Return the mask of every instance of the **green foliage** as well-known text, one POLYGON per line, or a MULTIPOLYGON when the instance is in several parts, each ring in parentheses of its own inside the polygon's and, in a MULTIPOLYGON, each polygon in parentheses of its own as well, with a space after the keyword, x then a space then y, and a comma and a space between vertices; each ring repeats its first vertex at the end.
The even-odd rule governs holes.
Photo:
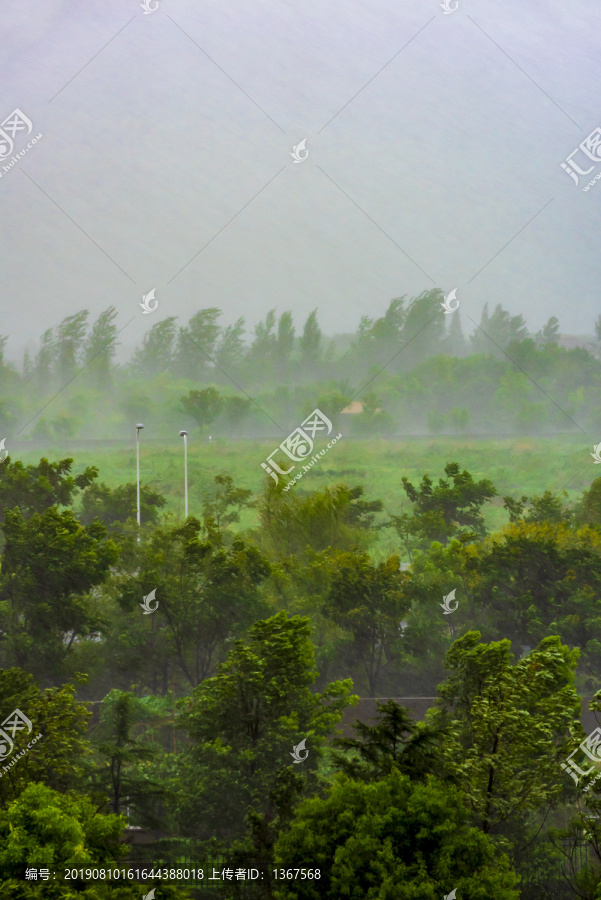
POLYGON ((223 413, 222 414, 225 424, 231 429, 238 429, 243 422, 247 417, 251 408, 251 400, 245 397, 233 396, 224 397, 223 413))
POLYGON ((575 737, 582 734, 581 726, 575 727, 579 710, 579 699, 573 684, 578 652, 562 645, 558 637, 548 637, 534 650, 514 664, 509 640, 481 644, 479 632, 470 631, 454 643, 446 656, 445 665, 452 672, 446 682, 438 687, 439 706, 427 714, 426 721, 434 726, 447 727, 442 753, 449 771, 456 776, 474 820, 485 833, 511 833, 514 840, 530 813, 558 797, 563 787, 560 765, 568 754, 575 737))
MULTIPOLYGON (((532 522, 549 522, 558 523, 571 521, 571 511, 565 508, 561 499, 549 491, 545 491, 542 496, 529 497, 522 495, 520 502, 510 497, 504 497, 504 508, 508 510, 511 524, 519 521, 532 522), (530 508, 524 516, 524 510, 527 503, 530 503, 530 508)), ((562 496, 566 496, 565 490, 562 496)))
POLYGON ((448 416, 436 410, 430 410, 427 414, 428 431, 433 434, 439 434, 443 432, 447 424, 448 416))
MULTIPOLYGON (((93 484, 84 491, 81 501, 82 510, 79 515, 80 521, 85 525, 90 525, 96 518, 105 525, 109 533, 118 532, 121 526, 129 519, 135 518, 137 513, 137 488, 134 482, 119 485, 113 489, 103 483, 93 484)), ((141 521, 146 524, 150 523, 156 525, 158 521, 158 510, 166 506, 166 500, 162 495, 145 485, 140 484, 140 495, 141 521)))
MULTIPOLYGON (((466 576, 470 585, 470 593, 480 621, 485 621, 488 635, 496 637, 506 636, 517 643, 536 644, 545 637, 558 634, 571 645, 580 647, 582 655, 581 670, 589 680, 588 689, 598 690, 597 673, 600 660, 598 638, 599 619, 598 598, 601 588, 601 533, 589 526, 574 530, 564 521, 516 522, 475 550, 465 561, 466 576)), ((551 515, 560 515, 555 504, 550 504, 551 515)))
POLYGON ((480 510, 483 504, 498 494, 489 478, 476 482, 467 470, 460 471, 459 465, 453 461, 445 466, 445 474, 452 479, 452 485, 445 479, 440 479, 435 487, 429 475, 424 475, 418 490, 406 477, 402 478, 403 487, 409 499, 414 505, 413 515, 392 516, 391 521, 409 551, 415 546, 426 546, 434 540, 446 545, 450 538, 457 537, 464 542, 485 535, 484 521, 480 510))
POLYGON ((84 355, 84 361, 88 369, 88 379, 101 390, 105 390, 112 384, 112 377, 111 368, 118 343, 116 339, 118 331, 114 321, 117 316, 117 309, 111 305, 99 315, 90 332, 85 342, 84 355))
POLYGON ((581 500, 575 507, 575 517, 578 524, 586 525, 587 524, 601 527, 601 477, 594 479, 589 489, 583 493, 581 500))
POLYGON ((275 309, 271 309, 267 314, 264 322, 259 322, 255 328, 255 338, 249 349, 248 360, 250 364, 257 363, 264 365, 270 368, 274 358, 276 343, 276 337, 274 330, 276 323, 275 309))
POLYGON ((113 813, 118 814, 131 809, 134 821, 157 827, 160 821, 153 813, 157 800, 165 794, 163 788, 149 776, 143 764, 154 759, 157 753, 133 734, 135 726, 149 718, 148 711, 144 704, 131 693, 113 690, 103 700, 98 728, 95 735, 95 742, 103 764, 94 774, 94 785, 110 797, 110 808, 113 813))
MULTIPOLYGON (((446 729, 441 746, 443 770, 449 773, 461 791, 472 822, 506 849, 517 872, 523 877, 525 900, 536 900, 545 884, 550 896, 569 897, 562 890, 563 883, 561 857, 566 848, 555 847, 549 838, 559 822, 565 822, 566 800, 573 790, 561 768, 567 756, 584 735, 579 719, 579 699, 574 688, 574 674, 579 652, 562 646, 559 637, 549 637, 525 657, 514 663, 508 640, 486 644, 480 642, 479 632, 468 632, 453 644, 446 656, 445 666, 452 671, 447 681, 438 687, 438 706, 427 713, 426 724, 446 729), (561 813, 555 812, 562 798, 561 813)), ((573 858, 576 872, 580 864, 573 858)))
POLYGON ((544 344, 556 344, 559 336, 559 321, 556 316, 551 316, 538 336, 541 343, 544 344))
POLYGON ((444 342, 444 350, 449 356, 462 357, 466 356, 467 347, 467 343, 463 334, 459 310, 456 310, 450 317, 449 329, 444 342))
POLYGON ((51 507, 41 513, 35 512, 26 520, 18 509, 6 510, 3 526, 5 545, 0 580, 0 657, 5 663, 23 667, 45 679, 58 677, 65 672, 65 664, 75 637, 89 636, 99 629, 100 621, 91 600, 85 596, 90 589, 104 580, 110 567, 117 559, 117 549, 111 540, 107 540, 104 526, 96 522, 86 527, 79 523, 70 509, 59 511, 57 507, 51 507))
POLYGON ((6 765, 0 764, 0 807, 5 808, 22 793, 31 782, 43 782, 49 787, 62 792, 81 786, 86 771, 86 762, 89 755, 88 744, 85 737, 89 714, 84 704, 76 702, 74 698, 75 687, 69 684, 41 691, 32 676, 18 668, 0 669, 0 722, 18 708, 32 723, 32 733, 29 737, 24 730, 16 734, 14 755, 26 749, 28 743, 40 733, 41 738, 11 766, 13 757, 7 757, 6 765))
POLYGON ((451 424, 454 430, 461 432, 467 430, 470 418, 469 410, 464 407, 452 407, 449 414, 451 424))
MULTIPOLYGON (((19 384, 19 380, 14 364, 10 363, 5 359, 4 354, 5 347, 8 340, 8 336, 0 335, 0 387, 4 394, 12 393, 19 384)), ((11 421, 13 414, 5 399, 0 404, 0 426, 3 426, 11 421)), ((30 375, 30 371, 26 373, 25 361, 30 367, 30 362, 24 359, 24 376, 30 375)))
POLYGON ((243 317, 239 317, 233 325, 228 325, 223 331, 216 352, 216 366, 221 372, 230 374, 236 371, 243 359, 245 347, 242 337, 245 332, 243 317))
POLYGON ((3 517, 5 510, 19 508, 22 516, 27 519, 34 513, 40 513, 54 505, 68 506, 72 504, 76 492, 85 489, 97 478, 98 470, 95 466, 86 467, 83 473, 75 477, 71 475, 73 458, 66 458, 52 463, 43 457, 37 465, 24 465, 20 460, 13 463, 9 455, 0 466, 0 517, 3 517))
POLYGON ((53 329, 45 330, 40 339, 40 347, 36 357, 33 369, 33 375, 37 386, 40 390, 44 391, 51 382, 52 364, 55 353, 54 344, 53 329))
POLYGON ((535 403, 522 401, 522 405, 518 410, 514 418, 516 430, 521 433, 533 434, 542 432, 546 426, 547 422, 547 412, 543 403, 535 403))
MULTIPOLYGON (((223 547, 222 533, 209 528, 209 538, 200 538, 201 523, 190 516, 183 525, 174 528, 154 529, 146 545, 129 547, 132 557, 126 573, 115 576, 113 587, 120 606, 126 612, 137 611, 143 596, 154 589, 160 606, 152 616, 152 630, 150 639, 144 627, 139 625, 140 644, 151 647, 149 658, 158 669, 172 661, 184 677, 187 686, 194 687, 214 672, 217 662, 223 658, 226 641, 237 635, 265 610, 259 595, 259 587, 270 572, 270 566, 259 551, 238 538, 232 541, 229 548, 223 547), (135 578, 131 577, 130 566, 135 572, 135 578)), ((134 641, 133 649, 135 666, 139 672, 148 669, 135 657, 141 645, 134 641)), ((126 667, 129 651, 121 638, 120 665, 126 667)), ((123 626, 119 622, 117 635, 123 626)))
MULTIPOLYGON (((86 367, 81 379, 94 389, 87 415, 76 415, 71 422, 60 417, 53 427, 37 422, 35 437, 64 437, 81 428, 104 439, 107 427, 122 429, 125 416, 144 418, 143 407, 130 398, 140 390, 132 379, 143 379, 155 425, 163 421, 165 430, 178 426, 179 397, 202 382, 252 384, 256 405, 244 425, 233 409, 225 430, 259 434, 267 425, 261 410, 278 420, 280 412, 270 409, 269 397, 275 385, 300 397, 307 382, 323 381, 311 394, 322 395, 326 381, 348 382, 350 397, 359 393, 378 376, 377 389, 383 404, 377 423, 354 417, 351 424, 365 434, 452 430, 465 431, 465 413, 450 415, 459 395, 473 431, 499 433, 513 432, 528 433, 571 429, 576 421, 595 431, 601 422, 597 398, 601 381, 601 360, 582 346, 569 350, 557 345, 558 323, 553 317, 536 336, 529 337, 523 318, 497 307, 490 317, 485 306, 482 316, 483 331, 476 331, 466 347, 458 312, 447 318, 440 313, 442 294, 437 288, 412 298, 395 297, 382 317, 363 316, 354 339, 341 334, 327 346, 317 321, 317 309, 311 313, 298 340, 292 315, 288 310, 277 317, 274 309, 256 327, 253 343, 245 346, 243 318, 221 329, 216 323, 221 313, 217 308, 198 310, 181 329, 172 317, 154 324, 128 364, 120 368, 113 362, 117 336, 113 306, 103 312, 84 338, 85 310, 43 334, 35 364, 28 358, 22 379, 11 367, 0 365, 0 379, 10 390, 13 418, 23 403, 34 418, 43 397, 50 400, 57 387, 57 371, 74 372, 74 365, 86 367), (34 405, 31 400, 33 383, 40 389, 34 405)), ((303 413, 314 400, 307 397, 299 404, 303 413)), ((62 379, 61 388, 73 375, 62 379)))
POLYGON ((242 510, 256 508, 258 501, 251 499, 253 494, 251 490, 235 487, 232 476, 226 475, 216 475, 214 480, 215 486, 212 491, 205 494, 203 509, 203 516, 205 528, 210 532, 223 536, 229 526, 240 521, 240 514, 242 510))
POLYGON ((61 384, 73 377, 84 340, 89 312, 85 310, 65 318, 56 329, 55 345, 56 357, 55 372, 61 384))
POLYGON ((293 321, 292 313, 287 311, 280 316, 274 350, 274 360, 276 368, 276 373, 279 378, 285 378, 290 368, 295 342, 295 332, 293 321))
POLYGON ((395 356, 396 368, 406 371, 416 365, 416 363, 438 352, 445 335, 444 317, 440 315, 440 306, 443 299, 443 293, 439 288, 424 292, 410 301, 406 313, 401 334, 402 352, 396 351, 395 356))
POLYGON ((314 309, 309 315, 303 327, 303 333, 299 341, 301 353, 301 362, 302 366, 310 366, 314 365, 320 361, 322 350, 322 333, 317 321, 317 309, 314 309))
POLYGON ((403 591, 404 578, 399 570, 399 558, 395 555, 374 567, 366 553, 340 553, 333 560, 334 573, 323 609, 329 617, 352 634, 352 641, 346 646, 346 659, 353 671, 358 668, 364 677, 369 696, 374 697, 382 675, 387 666, 402 653, 402 633, 399 621, 408 610, 409 602, 403 591))
POLYGON ((497 305, 491 317, 488 313, 488 304, 484 304, 480 325, 472 338, 472 344, 476 352, 486 352, 494 355, 501 351, 514 341, 522 341, 526 339, 528 334, 524 318, 520 315, 511 316, 509 312, 503 309, 501 304, 497 305))
POLYGON ((381 408, 382 401, 377 396, 374 392, 367 392, 362 399, 362 412, 355 416, 352 421, 353 431, 359 434, 389 434, 394 432, 395 428, 394 423, 390 415, 381 408))
POLYGON ((262 548, 277 559, 290 556, 303 557, 309 550, 318 551, 327 549, 344 550, 366 546, 369 541, 368 531, 373 527, 376 514, 383 509, 382 501, 367 501, 362 499, 364 491, 360 486, 350 488, 340 483, 304 496, 296 487, 297 494, 285 493, 267 477, 265 491, 259 502, 259 518, 260 528, 255 537, 262 548))
POLYGON ((177 348, 174 368, 178 375, 196 380, 206 379, 212 372, 211 363, 215 354, 217 342, 221 329, 216 323, 221 314, 220 310, 216 308, 201 309, 191 317, 187 326, 179 329, 177 337, 177 348))
POLYGON ((367 435, 392 431, 535 431, 599 426, 601 361, 585 349, 558 347, 559 324, 554 317, 531 339, 521 318, 496 307, 467 347, 458 314, 442 316, 439 290, 393 299, 383 316, 363 316, 354 340, 348 334, 327 349, 314 310, 297 340, 292 313, 269 312, 246 348, 243 319, 221 330, 218 308, 199 310, 181 330, 171 318, 154 324, 128 368, 115 366, 116 311, 109 306, 88 331, 85 310, 44 333, 34 364, 28 354, 22 378, 3 358, 5 339, 0 338, 0 381, 5 393, 0 422, 37 421, 35 436, 64 442, 87 420, 87 436, 105 438, 146 415, 175 436, 184 409, 204 428, 215 423, 213 447, 197 441, 190 458, 191 509, 202 510, 201 520, 157 519, 165 494, 176 511, 181 495, 181 445, 153 445, 145 458, 141 541, 131 523, 135 508, 135 457, 130 447, 87 457, 108 462, 99 486, 95 465, 73 478, 71 461, 0 462, 0 513, 5 519, 0 585, 0 665, 19 663, 52 686, 80 668, 93 676, 79 694, 102 701, 93 755, 85 739, 86 711, 69 684, 42 692, 24 670, 0 670, 0 720, 18 707, 31 719, 38 741, 21 734, 0 779, 0 892, 10 898, 133 898, 131 886, 36 884, 23 881, 23 866, 43 854, 57 867, 72 855, 106 864, 115 857, 122 825, 102 816, 103 804, 130 811, 133 821, 201 841, 233 860, 248 851, 270 866, 276 841, 279 865, 323 863, 323 879, 275 886, 285 896, 433 899, 457 890, 458 898, 516 897, 516 881, 506 857, 521 878, 521 900, 596 896, 599 868, 580 859, 588 847, 592 862, 601 860, 598 814, 601 782, 582 796, 560 766, 582 737, 575 684, 588 693, 600 686, 601 481, 579 476, 570 482, 570 500, 585 485, 582 500, 568 507, 554 488, 583 454, 569 437, 527 442, 445 438, 445 467, 446 478, 432 483, 442 441, 344 442, 330 466, 313 468, 311 478, 350 475, 358 480, 313 491, 311 480, 285 492, 264 476, 258 462, 276 444, 220 442, 220 435, 264 434, 263 410, 279 422, 301 422, 316 404, 333 416, 354 396, 363 396, 363 413, 346 421, 367 435), (416 723, 392 700, 379 705, 379 721, 327 747, 348 698, 351 674, 362 693, 430 695, 442 674, 444 654, 450 674, 426 723, 416 723), (88 391, 82 398, 67 390, 43 422, 36 411, 82 367, 88 391), (443 617, 439 601, 457 589, 457 612, 443 617), (235 377, 257 398, 224 395, 235 377), (138 604, 153 589, 160 606, 144 616, 138 604), (290 752, 304 740, 310 756, 297 766, 290 752), (491 481, 469 473, 488 471, 506 500, 502 509, 491 481), (383 502, 383 496, 394 531, 383 532, 383 502), (562 887, 561 861, 565 857, 570 887, 562 887), (95 517, 120 536, 115 546, 95 517), (399 572, 398 546, 412 566, 399 572), (75 501, 82 511, 80 523, 68 509, 75 501), (179 696, 181 716, 176 729, 173 705, 179 696))
POLYGON ((342 778, 335 782, 325 797, 315 797, 302 802, 288 831, 281 835, 276 846, 275 867, 286 869, 311 866, 320 870, 320 879, 289 881, 275 893, 277 900, 337 900, 341 897, 364 898, 368 900, 437 900, 455 888, 459 897, 471 900, 518 900, 517 879, 504 854, 499 852, 488 837, 469 824, 462 797, 458 791, 429 776, 425 783, 417 783, 395 770, 371 785, 342 778))
POLYGON ((180 701, 181 722, 191 742, 183 757, 179 805, 185 830, 205 840, 214 837, 220 841, 245 840, 249 848, 269 854, 278 831, 289 818, 297 799, 312 785, 315 790, 318 759, 326 737, 340 720, 341 712, 355 698, 349 698, 351 680, 329 684, 320 694, 310 691, 317 674, 308 619, 280 614, 252 625, 247 642, 237 641, 217 676, 206 681, 193 691, 190 699, 180 701), (302 739, 308 741, 309 756, 300 767, 291 763, 292 750, 302 739), (203 816, 199 819, 197 808, 203 808, 203 816))
POLYGON ((96 886, 86 886, 85 880, 73 879, 64 882, 62 877, 66 868, 110 868, 122 864, 128 849, 120 841, 124 819, 115 815, 101 815, 89 797, 74 794, 63 795, 42 784, 32 782, 8 808, 0 810, 0 881, 3 897, 15 900, 70 900, 80 897, 89 900, 140 900, 140 887, 126 884, 116 888, 100 883, 96 886), (26 868, 45 869, 51 874, 48 881, 24 881, 26 868), (54 878, 54 871, 60 877, 54 878))
POLYGON ((441 758, 438 746, 441 732, 429 726, 415 722, 404 707, 392 699, 382 703, 377 703, 378 722, 374 725, 368 725, 356 719, 353 727, 359 738, 334 738, 334 746, 347 752, 343 754, 333 753, 332 757, 335 768, 354 780, 369 782, 377 781, 389 775, 392 771, 397 770, 413 780, 424 781, 427 775, 439 775, 441 758))
POLYGON ((155 323, 144 335, 142 347, 136 350, 130 365, 132 372, 146 379, 158 375, 171 367, 173 362, 174 345, 177 327, 175 321, 175 316, 155 323))
MULTIPOLYGON (((556 869, 560 867, 565 872, 566 894, 561 896, 569 898, 576 896, 589 900, 595 900, 598 896, 601 872, 600 866, 601 858, 601 824, 599 820, 599 796, 597 788, 594 793, 586 796, 585 805, 579 804, 571 809, 572 817, 566 827, 564 818, 563 828, 553 827, 549 829, 548 840, 550 850, 560 862, 556 869), (585 865, 581 865, 583 850, 586 855, 585 865)), ((525 878, 525 885, 531 888, 532 896, 536 896, 535 892, 542 884, 545 888, 549 875, 543 871, 536 871, 532 879, 525 878)))
POLYGON ((357 337, 352 346, 351 352, 371 364, 384 357, 389 360, 394 357, 403 343, 402 338, 403 326, 406 320, 405 297, 392 299, 384 316, 376 320, 368 316, 362 317, 357 333, 357 337))
POLYGON ((350 403, 351 397, 351 393, 347 386, 343 384, 343 390, 341 390, 339 385, 331 385, 333 387, 323 390, 317 399, 316 406, 328 415, 329 419, 333 419, 350 403))
POLYGON ((216 389, 211 387, 201 390, 193 390, 185 397, 180 398, 184 409, 197 423, 203 429, 209 426, 220 413, 222 411, 224 402, 222 397, 216 389))

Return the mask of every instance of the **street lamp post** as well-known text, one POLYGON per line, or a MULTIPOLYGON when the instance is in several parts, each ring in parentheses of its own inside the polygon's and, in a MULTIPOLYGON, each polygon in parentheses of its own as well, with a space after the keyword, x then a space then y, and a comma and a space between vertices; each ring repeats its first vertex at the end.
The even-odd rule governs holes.
POLYGON ((185 501, 185 518, 189 517, 188 516, 188 484, 187 461, 187 431, 183 430, 179 432, 180 436, 184 438, 184 479, 185 501))
MULTIPOLYGON (((141 523, 140 500, 140 473, 139 450, 139 433, 144 427, 144 425, 140 423, 136 425, 136 451, 137 473, 137 521, 139 528, 141 523)), ((138 533, 138 543, 140 539, 140 537, 138 533)))

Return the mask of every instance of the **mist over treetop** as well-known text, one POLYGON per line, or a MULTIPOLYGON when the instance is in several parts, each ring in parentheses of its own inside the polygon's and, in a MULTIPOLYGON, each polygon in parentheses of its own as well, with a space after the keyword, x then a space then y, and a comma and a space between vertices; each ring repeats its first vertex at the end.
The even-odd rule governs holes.
MULTIPOLYGON (((601 421, 597 390, 601 384, 601 316, 595 324, 596 336, 574 347, 559 335, 559 321, 553 316, 537 334, 529 334, 524 318, 497 306, 491 313, 485 304, 479 324, 465 337, 461 307, 447 317, 441 309, 442 291, 432 290, 413 298, 393 298, 382 318, 363 316, 354 335, 325 338, 315 308, 298 331, 291 312, 271 312, 247 334, 244 316, 229 324, 220 324, 221 311, 214 307, 199 310, 184 325, 175 317, 161 318, 151 326, 130 359, 118 365, 115 358, 120 339, 115 306, 108 307, 93 323, 84 309, 43 333, 36 353, 26 352, 21 370, 2 359, 0 371, 0 430, 23 433, 38 439, 120 438, 129 433, 133 419, 146 421, 158 437, 182 426, 227 437, 277 436, 276 422, 282 430, 294 428, 316 406, 357 436, 438 433, 547 433, 595 429, 601 421)), ((1 338, 3 351, 9 338, 1 338)))

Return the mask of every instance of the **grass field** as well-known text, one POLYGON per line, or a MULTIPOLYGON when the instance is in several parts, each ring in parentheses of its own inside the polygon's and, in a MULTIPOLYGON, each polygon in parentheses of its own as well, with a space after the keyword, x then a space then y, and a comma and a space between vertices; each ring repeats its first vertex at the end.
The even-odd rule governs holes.
MULTIPOLYGON (((291 491, 312 491, 343 480, 350 486, 364 485, 366 499, 381 499, 388 513, 399 513, 404 499, 406 511, 410 509, 401 485, 402 475, 416 483, 426 471, 434 480, 442 476, 445 463, 455 461, 476 479, 490 478, 500 494, 486 509, 487 527, 494 529, 508 521, 500 499, 506 495, 519 496, 567 490, 569 500, 575 500, 599 473, 591 458, 592 440, 584 435, 559 435, 552 437, 414 437, 397 440, 361 440, 345 436, 323 456, 291 491)), ((204 493, 211 488, 215 474, 229 473, 237 485, 260 492, 265 474, 260 465, 273 450, 277 442, 216 440, 211 443, 190 438, 188 443, 189 509, 192 515, 200 513, 204 493)), ((100 471, 99 480, 113 486, 136 479, 135 441, 129 446, 86 445, 75 441, 60 446, 20 443, 11 449, 11 457, 27 463, 37 462, 42 455, 54 460, 72 455, 76 473, 88 465, 96 465, 100 471)), ((169 510, 178 515, 183 515, 183 446, 181 442, 141 440, 141 480, 166 496, 169 510)), ((250 525, 255 515, 250 512, 240 525, 250 525)))

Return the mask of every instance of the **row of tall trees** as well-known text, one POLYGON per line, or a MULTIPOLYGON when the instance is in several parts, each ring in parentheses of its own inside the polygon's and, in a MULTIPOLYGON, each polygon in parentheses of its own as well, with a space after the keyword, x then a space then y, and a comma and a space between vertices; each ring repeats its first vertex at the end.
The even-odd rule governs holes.
MULTIPOLYGON (((216 323, 222 312, 215 307, 196 312, 185 326, 180 326, 175 317, 160 320, 150 328, 129 363, 119 368, 122 375, 147 378, 166 372, 193 380, 219 380, 221 372, 237 372, 243 364, 252 371, 274 371, 280 378, 289 375, 293 361, 301 368, 313 365, 323 357, 324 341, 315 310, 309 315, 300 336, 296 335, 291 312, 282 313, 276 325, 275 310, 270 311, 265 320, 256 326, 254 339, 248 347, 244 340, 245 330, 243 317, 225 328, 216 323)), ((89 312, 85 310, 66 318, 55 328, 47 329, 41 337, 39 350, 34 357, 27 351, 24 358, 23 375, 25 382, 32 382, 43 388, 54 382, 64 384, 81 368, 88 369, 88 382, 100 388, 107 388, 116 369, 114 358, 119 345, 115 306, 103 311, 88 331, 89 312)), ((3 338, 1 352, 9 338, 3 338)))
POLYGON ((173 317, 156 320, 129 361, 117 365, 116 358, 120 338, 115 307, 108 307, 89 328, 86 310, 68 317, 55 328, 45 331, 38 354, 26 356, 22 375, 3 358, 7 338, 0 339, 0 434, 24 433, 37 439, 62 441, 77 436, 89 438, 121 437, 130 433, 132 420, 146 421, 157 435, 196 424, 217 436, 255 437, 283 433, 319 405, 333 422, 352 400, 361 401, 361 412, 344 417, 345 432, 362 436, 416 433, 529 433, 597 429, 601 423, 598 393, 601 383, 601 360, 593 340, 588 348, 560 348, 557 319, 552 316, 540 332, 530 336, 522 315, 513 315, 499 306, 490 314, 486 306, 469 340, 462 333, 462 308, 445 317, 441 308, 442 292, 433 290, 414 298, 394 298, 382 317, 362 317, 356 335, 340 335, 329 341, 324 338, 314 309, 297 335, 291 313, 271 310, 246 341, 243 318, 226 327, 220 325, 218 308, 201 309, 183 326, 173 317))
MULTIPOLYGON (((326 341, 319 326, 316 309, 309 315, 300 334, 296 332, 292 312, 286 311, 278 317, 273 309, 256 326, 251 339, 247 341, 244 317, 227 326, 217 324, 222 312, 216 308, 202 309, 193 315, 186 325, 180 325, 176 317, 161 319, 148 330, 130 362, 118 368, 122 375, 147 379, 165 373, 197 381, 223 381, 226 375, 243 377, 250 383, 283 383, 299 377, 304 380, 368 370, 374 366, 388 365, 390 372, 407 371, 432 355, 441 354, 460 357, 481 352, 495 355, 513 343, 523 341, 530 336, 522 315, 512 316, 499 305, 490 316, 485 304, 480 323, 468 341, 463 334, 459 310, 451 315, 448 326, 440 305, 444 297, 440 290, 431 290, 409 300, 405 297, 393 299, 384 315, 378 318, 362 316, 356 333, 344 350, 337 350, 340 339, 326 341)), ((24 353, 23 380, 44 389, 53 384, 66 384, 81 367, 86 369, 87 383, 106 389, 117 371, 115 356, 119 344, 116 307, 110 305, 90 327, 88 311, 84 310, 68 317, 55 327, 44 331, 37 354, 24 353)), ((538 345, 557 342, 558 320, 554 316, 535 338, 538 345)), ((0 356, 7 339, 2 337, 0 356)))

